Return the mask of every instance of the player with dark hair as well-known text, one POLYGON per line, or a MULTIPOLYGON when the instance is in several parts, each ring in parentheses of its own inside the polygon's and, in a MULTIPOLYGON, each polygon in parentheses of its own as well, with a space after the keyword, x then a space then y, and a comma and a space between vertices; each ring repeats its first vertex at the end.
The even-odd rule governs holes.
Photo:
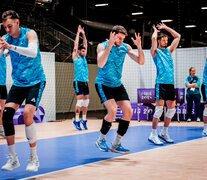
POLYGON ((87 52, 87 41, 84 29, 79 25, 74 43, 74 47, 72 55, 72 57, 74 65, 74 78, 73 85, 75 90, 77 102, 76 101, 75 113, 75 117, 73 123, 76 129, 78 130, 82 130, 81 125, 80 127, 81 123, 86 131, 88 129, 87 124, 87 113, 89 102, 89 93, 88 80, 89 82, 88 73, 88 66, 86 58, 87 52), (79 46, 80 36, 81 34, 83 39, 83 44, 79 46), (81 111, 82 109, 82 119, 80 120, 79 116, 81 111))
POLYGON ((168 132, 168 128, 173 117, 175 113, 175 99, 174 76, 174 63, 171 54, 177 47, 179 43, 181 35, 174 30, 163 23, 161 23, 156 25, 158 26, 153 25, 153 29, 154 31, 151 38, 152 43, 151 52, 152 57, 156 67, 157 72, 155 88, 156 101, 156 105, 152 123, 152 130, 148 140, 153 143, 157 145, 163 145, 163 142, 159 139, 157 134, 157 130, 159 119, 163 112, 163 108, 166 101, 167 109, 166 116, 164 120, 164 126, 159 135, 161 139, 168 143, 172 143, 174 142, 170 137, 168 132), (164 30, 170 33, 174 38, 170 46, 168 46, 168 36, 162 32, 158 31, 164 30))
POLYGON ((140 35, 135 33, 135 40, 133 37, 132 40, 137 47, 138 51, 135 53, 132 49, 130 45, 124 42, 127 33, 126 29, 122 26, 116 25, 111 30, 109 39, 99 44, 97 48, 97 56, 98 72, 95 83, 96 89, 101 101, 104 105, 107 110, 107 113, 103 119, 102 125, 100 131, 100 136, 96 142, 96 146, 102 151, 106 152, 111 151, 124 154, 129 153, 129 149, 124 148, 121 144, 121 141, 127 130, 129 126, 132 115, 132 110, 130 100, 127 92, 124 86, 121 81, 123 64, 127 53, 132 60, 141 65, 145 63, 144 53, 142 49, 141 43, 141 39, 140 35), (117 105, 122 109, 123 115, 121 119, 119 120, 119 124, 116 137, 113 143, 111 148, 109 148, 106 142, 106 136, 109 131, 116 116, 117 110, 117 105))
POLYGON ((12 75, 13 83, 6 100, 5 108, 3 114, 3 125, 8 146, 9 150, 9 158, 6 164, 2 166, 2 170, 12 170, 19 167, 20 165, 15 149, 15 130, 13 122, 13 119, 15 112, 25 100, 24 116, 25 130, 26 137, 28 140, 30 148, 30 158, 28 164, 26 168, 27 171, 37 171, 39 167, 39 160, 37 154, 37 138, 35 124, 33 119, 35 111, 38 106, 46 83, 46 79, 43 68, 41 62, 41 58, 38 39, 37 35, 35 31, 31 29, 23 27, 20 27, 20 23, 19 16, 16 12, 12 10, 7 10, 2 15, 2 22, 4 27, 7 34, 0 38, 0 42, 1 46, 0 51, 0 57, 4 50, 8 48, 9 52, 12 66, 12 75))

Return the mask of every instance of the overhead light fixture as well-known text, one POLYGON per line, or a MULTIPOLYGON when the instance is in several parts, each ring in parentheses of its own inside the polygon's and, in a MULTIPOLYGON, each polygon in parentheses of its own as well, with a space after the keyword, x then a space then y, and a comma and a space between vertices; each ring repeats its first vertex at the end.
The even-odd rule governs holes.
POLYGON ((185 25, 185 28, 195 28, 197 26, 195 25, 185 25))
POLYGON ((174 20, 170 19, 164 19, 166 20, 162 20, 160 21, 164 23, 168 22, 172 22, 174 20))
POLYGON ((142 12, 134 12, 136 13, 132 13, 132 15, 142 15, 144 13, 142 12))
POLYGON ((207 30, 205 30, 205 33, 207 33, 207 30))
POLYGON ((207 10, 207 7, 201 7, 202 10, 207 10))
POLYGON ((99 7, 108 6, 108 3, 104 3, 100 4, 95 4, 96 7, 99 7))

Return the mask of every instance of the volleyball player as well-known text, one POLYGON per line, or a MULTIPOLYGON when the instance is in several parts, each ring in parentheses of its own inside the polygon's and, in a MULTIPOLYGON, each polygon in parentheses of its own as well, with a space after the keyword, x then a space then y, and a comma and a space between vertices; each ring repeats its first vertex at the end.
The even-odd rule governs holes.
POLYGON ((45 86, 46 79, 43 68, 41 62, 41 58, 37 34, 34 30, 24 27, 20 27, 20 23, 19 16, 14 10, 9 10, 2 13, 2 22, 4 27, 7 34, 0 38, 1 49, 0 50, 0 57, 4 49, 8 49, 10 55, 12 67, 12 75, 13 83, 6 100, 5 108, 3 114, 3 124, 8 147, 9 151, 9 158, 6 164, 2 166, 2 170, 12 170, 20 166, 19 160, 15 148, 15 130, 13 122, 13 119, 15 112, 25 100, 24 117, 25 129, 26 137, 28 140, 30 148, 30 156, 29 161, 26 168, 27 171, 37 171, 39 167, 39 161, 37 153, 37 138, 35 124, 33 121, 35 111, 39 104, 43 90, 45 86))
POLYGON ((157 72, 155 88, 156 101, 156 105, 152 123, 152 130, 148 140, 153 143, 157 145, 163 145, 163 143, 160 139, 168 143, 172 143, 174 142, 170 137, 168 132, 168 128, 173 117, 176 111, 175 108, 175 100, 174 77, 174 63, 171 54, 177 47, 179 43, 181 35, 174 30, 163 23, 161 23, 156 25, 158 26, 153 25, 153 29, 154 31, 151 38, 151 54, 156 67, 157 72), (160 133, 158 138, 157 130, 159 118, 160 118, 163 112, 163 108, 166 101, 167 111, 166 116, 164 120, 164 126, 160 133), (173 40, 170 46, 168 46, 168 36, 164 33, 160 31, 164 30, 171 34, 173 38, 173 40))
POLYGON ((124 148, 121 143, 123 137, 127 131, 132 115, 132 110, 129 98, 126 90, 124 86, 121 81, 123 64, 125 59, 126 54, 137 63, 141 65, 145 63, 144 53, 142 49, 141 43, 141 39, 140 35, 135 33, 135 40, 133 37, 132 39, 134 43, 137 46, 138 52, 134 53, 130 45, 124 42, 127 32, 123 26, 117 25, 111 29, 109 40, 103 42, 98 45, 97 50, 97 56, 98 72, 95 83, 96 90, 102 102, 107 110, 107 113, 103 119, 102 125, 100 131, 100 137, 96 140, 96 145, 99 150, 107 152, 111 151, 124 154, 129 153, 129 149, 124 148), (116 116, 117 110, 117 105, 122 109, 123 115, 119 122, 117 133, 114 141, 111 148, 109 148, 106 142, 106 136, 109 131, 116 116))
POLYGON ((80 123, 82 124, 84 129, 86 130, 88 129, 87 124, 87 113, 89 102, 89 93, 88 80, 89 82, 88 75, 88 66, 86 58, 87 52, 87 41, 84 29, 79 24, 77 31, 76 37, 74 43, 74 47, 72 55, 72 57, 74 65, 74 78, 73 85, 75 90, 77 102, 76 101, 75 113, 75 117, 73 123, 76 129, 78 130, 82 130, 80 123), (83 43, 82 45, 79 45, 80 35, 82 35, 83 43), (82 109, 82 118, 81 121, 79 116, 82 109))

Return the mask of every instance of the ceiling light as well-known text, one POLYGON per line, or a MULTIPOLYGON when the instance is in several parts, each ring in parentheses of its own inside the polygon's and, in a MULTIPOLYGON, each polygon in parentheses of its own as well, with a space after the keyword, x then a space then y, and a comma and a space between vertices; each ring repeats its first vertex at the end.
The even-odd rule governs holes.
POLYGON ((185 28, 192 28, 196 27, 196 25, 186 25, 185 28))
POLYGON ((132 13, 132 15, 140 15, 144 13, 142 12, 134 12, 136 13, 132 13))
POLYGON ((108 3, 103 3, 101 4, 95 4, 96 7, 108 6, 108 3))
POLYGON ((201 7, 202 10, 207 10, 207 7, 201 7))
POLYGON ((166 20, 161 20, 162 23, 170 22, 174 21, 171 19, 164 19, 166 20))
POLYGON ((207 30, 205 30, 205 33, 207 33, 207 30))

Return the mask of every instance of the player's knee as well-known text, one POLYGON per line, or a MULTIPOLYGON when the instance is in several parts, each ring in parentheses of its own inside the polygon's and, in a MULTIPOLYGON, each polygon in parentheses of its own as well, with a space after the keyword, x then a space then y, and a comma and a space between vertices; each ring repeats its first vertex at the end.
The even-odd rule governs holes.
POLYGON ((37 139, 36 132, 36 128, 35 123, 30 124, 32 125, 26 126, 25 127, 25 131, 26 137, 28 140, 30 144, 31 144, 35 143, 37 139))
POLYGON ((167 109, 166 116, 168 118, 173 118, 174 114, 175 114, 176 110, 175 108, 170 108, 172 109, 167 109))
POLYGON ((15 134, 15 131, 13 122, 13 118, 15 113, 15 109, 10 107, 5 107, 4 111, 3 112, 3 118, 2 118, 4 130, 5 132, 5 136, 10 136, 15 134))
POLYGON ((163 106, 157 106, 156 105, 155 110, 153 117, 158 119, 162 116, 163 110, 163 106))
POLYGON ((203 115, 203 116, 207 117, 207 108, 204 108, 203 115))
POLYGON ((82 103, 83 108, 84 107, 88 107, 89 103, 90 100, 88 99, 84 99, 82 103))
POLYGON ((76 105, 76 106, 81 107, 83 106, 83 99, 78 99, 76 105))

